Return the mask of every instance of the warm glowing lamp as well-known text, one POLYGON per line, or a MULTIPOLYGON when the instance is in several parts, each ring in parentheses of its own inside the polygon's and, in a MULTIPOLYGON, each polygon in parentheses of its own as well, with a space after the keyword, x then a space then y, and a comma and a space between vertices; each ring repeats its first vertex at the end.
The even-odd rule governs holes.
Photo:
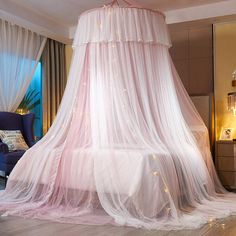
POLYGON ((232 78, 233 78, 232 82, 232 86, 235 87, 236 85, 236 69, 232 74, 232 78))
MULTIPOLYGON (((228 110, 233 111, 235 117, 236 115, 236 92, 232 92, 228 93, 228 110)), ((236 69, 232 74, 233 79, 232 82, 232 86, 235 87, 236 85, 236 69)))
POLYGON ((228 93, 228 110, 233 111, 235 117, 236 115, 236 92, 230 92, 232 93, 228 93))

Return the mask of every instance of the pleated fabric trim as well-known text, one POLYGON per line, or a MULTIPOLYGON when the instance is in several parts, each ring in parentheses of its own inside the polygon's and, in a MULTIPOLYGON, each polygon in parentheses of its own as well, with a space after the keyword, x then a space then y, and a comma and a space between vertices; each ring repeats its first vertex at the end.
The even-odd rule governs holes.
POLYGON ((80 16, 73 44, 73 48, 82 44, 92 43, 111 42, 137 42, 159 44, 165 45, 170 48, 171 43, 165 20, 165 16, 159 12, 146 9, 129 7, 117 7, 105 6, 102 8, 94 9, 94 10, 86 12, 80 16))

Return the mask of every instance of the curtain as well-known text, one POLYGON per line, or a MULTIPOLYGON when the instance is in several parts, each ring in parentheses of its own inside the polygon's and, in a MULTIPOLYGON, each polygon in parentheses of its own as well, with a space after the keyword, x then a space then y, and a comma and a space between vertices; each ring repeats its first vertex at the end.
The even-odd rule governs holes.
POLYGON ((50 127, 55 117, 61 101, 64 91, 66 84, 66 75, 65 52, 65 45, 59 42, 55 41, 51 39, 48 39, 44 50, 42 56, 43 78, 43 133, 46 133, 50 127))
POLYGON ((31 31, 10 23, 6 21, 0 19, 0 111, 10 111, 14 112, 17 108, 22 100, 25 94, 33 75, 39 59, 42 53, 46 40, 46 38, 35 33, 31 31))

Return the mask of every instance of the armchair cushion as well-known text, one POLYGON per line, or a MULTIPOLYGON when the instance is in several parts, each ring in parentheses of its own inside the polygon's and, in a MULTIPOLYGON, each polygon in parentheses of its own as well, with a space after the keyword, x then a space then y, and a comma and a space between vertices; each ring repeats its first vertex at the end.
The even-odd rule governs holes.
POLYGON ((0 130, 20 130, 26 142, 29 147, 33 146, 35 142, 34 137, 33 127, 35 116, 33 113, 25 114, 27 115, 22 115, 14 113, 8 112, 0 112, 0 130))
POLYGON ((0 170, 4 171, 5 173, 5 175, 9 175, 12 170, 16 164, 18 162, 25 152, 26 151, 13 151, 15 152, 10 152, 5 154, 0 152, 0 170))
POLYGON ((3 143, 7 144, 9 151, 22 150, 27 150, 29 148, 24 139, 20 130, 14 130, 16 131, 10 130, 0 130, 0 138, 3 143))
MULTIPOLYGON (((9 112, 0 112, 0 130, 20 130, 23 136, 25 141, 29 147, 33 146, 35 142, 34 141, 34 136, 33 127, 35 115, 31 113, 25 115, 21 115, 9 112)), ((19 159, 21 158, 25 151, 17 151, 9 152, 7 145, 3 144, 0 139, 0 171, 4 171, 6 175, 10 174, 10 173, 19 159)))
POLYGON ((23 155, 25 151, 13 151, 15 152, 10 152, 6 154, 2 155, 0 153, 0 162, 3 163, 7 164, 11 164, 15 165, 18 161, 23 155))

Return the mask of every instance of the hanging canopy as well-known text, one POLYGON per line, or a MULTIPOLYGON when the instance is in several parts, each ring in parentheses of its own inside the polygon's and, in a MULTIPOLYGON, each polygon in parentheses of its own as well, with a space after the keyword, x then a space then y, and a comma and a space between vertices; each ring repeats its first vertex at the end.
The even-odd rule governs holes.
POLYGON ((224 217, 236 212, 236 197, 223 189, 216 175, 209 147, 207 129, 186 93, 170 58, 168 50, 171 45, 163 14, 152 10, 130 7, 107 6, 84 13, 80 18, 73 46, 74 52, 67 87, 56 119, 48 133, 35 146, 28 150, 10 175, 6 189, 0 193, 0 210, 6 215, 14 215, 81 224, 115 224, 154 229, 175 229, 199 227, 210 219, 224 217))
POLYGON ((86 12, 82 14, 79 20, 74 40, 73 47, 78 46, 82 44, 93 43, 123 42, 138 42, 143 43, 162 44, 170 47, 171 43, 169 37, 168 31, 165 22, 165 18, 163 14, 159 12, 135 7, 109 7, 105 6, 102 8, 94 9, 86 12))

